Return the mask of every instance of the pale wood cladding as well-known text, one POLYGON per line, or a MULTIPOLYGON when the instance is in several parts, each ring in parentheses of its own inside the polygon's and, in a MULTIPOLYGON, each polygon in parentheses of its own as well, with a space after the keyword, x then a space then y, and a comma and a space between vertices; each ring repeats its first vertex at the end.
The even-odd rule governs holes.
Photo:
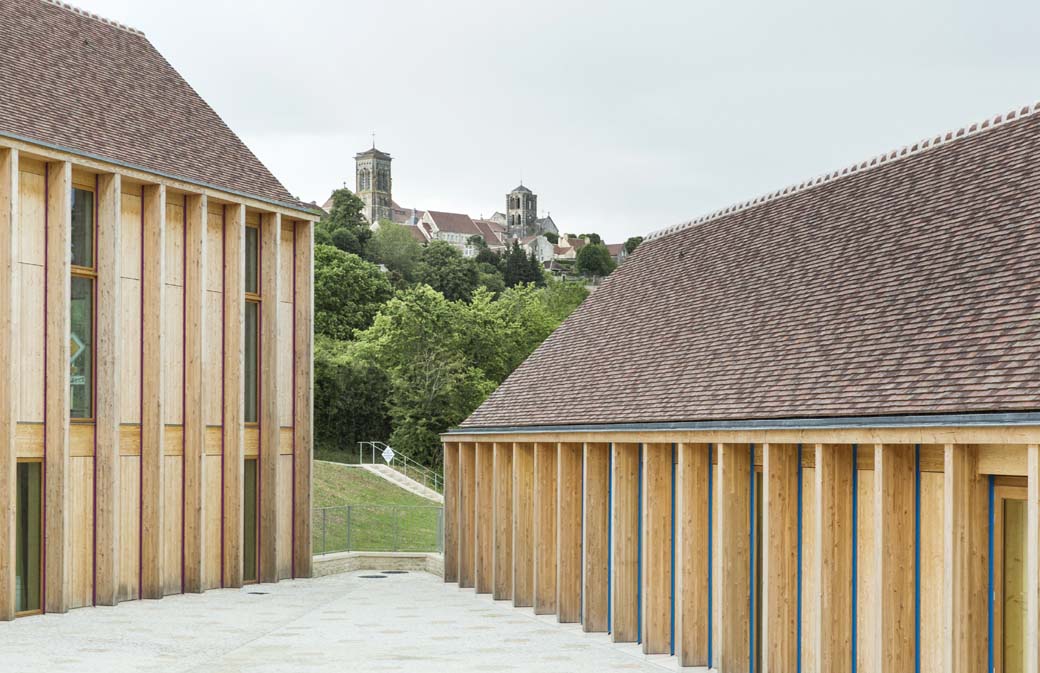
POLYGON ((459 443, 449 443, 444 444, 443 462, 444 468, 444 576, 445 582, 459 582, 459 490, 460 486, 459 469, 459 443))
POLYGON ((853 453, 851 446, 817 444, 815 463, 816 488, 816 517, 814 534, 817 552, 815 561, 814 574, 818 591, 814 597, 817 604, 815 631, 817 635, 816 663, 814 671, 844 671, 851 660, 852 625, 850 619, 836 617, 840 615, 851 615, 852 597, 852 535, 849 534, 852 522, 852 487, 853 453))
POLYGON ((499 442, 494 444, 493 467, 493 509, 492 582, 492 595, 495 600, 512 600, 513 558, 513 536, 512 532, 513 510, 513 444, 499 442))
POLYGON ((708 499, 709 495, 708 480, 711 466, 709 445, 704 444, 681 444, 678 448, 678 461, 676 469, 675 544, 676 571, 675 584, 675 653, 681 666, 706 666, 708 654, 708 593, 709 563, 707 542, 709 535, 708 499))
POLYGON ((1027 635, 1026 650, 1026 665, 1025 669, 1027 673, 1040 673, 1040 444, 1030 444, 1027 448, 1027 512, 1026 587, 1026 618, 1025 631, 1027 635))
POLYGON ((554 614, 557 608, 557 445, 553 443, 539 443, 535 443, 534 456, 534 573, 533 607, 535 614, 554 614))
POLYGON ((265 213, 260 216, 260 286, 262 301, 260 308, 259 389, 259 414, 260 456, 259 467, 259 575, 260 582, 273 582, 278 580, 278 542, 282 533, 279 529, 280 518, 278 505, 279 493, 280 452, 279 393, 281 385, 279 378, 279 317, 281 269, 281 215, 277 213, 265 213))
POLYGON ((635 642, 639 639, 637 598, 639 578, 638 574, 639 524, 639 473, 640 445, 628 443, 613 443, 612 448, 612 533, 611 537, 613 573, 611 579, 612 608, 611 613, 611 637, 616 642, 635 642))
POLYGON ((667 654, 670 650, 671 536, 672 496, 672 465, 673 445, 668 443, 647 443, 643 449, 642 492, 642 585, 642 650, 648 654, 667 654))
MULTIPOLYGON (((867 517, 862 510, 859 514, 860 520, 873 521, 874 557, 866 568, 873 567, 877 580, 875 590, 862 605, 874 607, 872 617, 878 621, 871 638, 864 640, 865 650, 873 650, 871 661, 861 663, 881 667, 885 670, 905 670, 913 667, 915 653, 914 596, 914 546, 905 543, 913 539, 915 523, 915 446, 878 444, 874 447, 873 494, 873 516, 867 517)), ((866 505, 871 499, 861 497, 859 502, 866 505)))
POLYGON ((204 377, 206 300, 205 277, 207 262, 207 219, 208 203, 205 195, 187 195, 185 199, 183 265, 184 328, 183 353, 184 366, 182 419, 183 425, 183 495, 183 587, 186 592, 201 592, 204 588, 203 573, 205 533, 205 440, 206 424, 204 402, 204 377))
POLYGON ((798 534, 799 510, 798 493, 799 483, 798 446, 789 444, 768 444, 763 447, 764 459, 763 471, 762 592, 760 602, 762 613, 762 673, 780 673, 797 669, 798 625, 797 601, 789 600, 798 590, 798 534))
MULTIPOLYGON (((534 539, 534 446, 530 443, 515 443, 513 461, 513 606, 518 607, 533 607, 533 601, 535 544, 534 539)), ((457 498, 457 489, 451 488, 445 492, 446 513, 450 509, 447 503, 448 491, 457 498)), ((447 449, 445 455, 455 454, 457 459, 457 450, 447 449)), ((450 532, 451 536, 456 539, 460 533, 457 529, 450 532)), ((448 532, 446 531, 445 551, 451 548, 447 541, 448 532)), ((446 462, 445 483, 448 484, 448 466, 446 462)), ((452 476, 457 478, 457 469, 452 476)))
POLYGON ((557 488, 556 531, 557 535, 556 552, 557 563, 556 572, 556 612, 560 623, 575 623, 580 621, 581 600, 582 544, 581 526, 583 445, 579 443, 559 443, 557 455, 557 488))
POLYGON ((244 316, 245 223, 246 210, 244 205, 228 205, 226 209, 224 233, 223 354, 223 458, 223 570, 222 587, 242 587, 243 564, 242 549, 243 518, 242 497, 244 470, 243 458, 244 382, 243 372, 244 316))
POLYGON ((311 533, 313 429, 313 228, 308 222, 297 221, 294 225, 294 334, 293 389, 293 456, 293 515, 294 519, 293 568, 296 577, 310 577, 312 573, 312 537, 311 533))
POLYGON ((748 634, 751 622, 749 600, 751 579, 749 569, 751 554, 749 535, 750 498, 749 485, 751 466, 750 450, 748 444, 720 444, 718 448, 719 480, 719 555, 721 559, 721 594, 718 598, 721 604, 720 671, 735 671, 747 668, 751 653, 748 634))
POLYGON ((16 549, 12 542, 16 537, 16 518, 17 451, 16 436, 17 410, 16 386, 18 366, 16 349, 18 304, 17 248, 18 238, 19 154, 16 149, 0 149, 0 622, 14 619, 16 595, 16 549))
POLYGON ((475 483, 475 444, 470 442, 459 443, 459 454, 458 513, 459 521, 458 544, 458 580, 460 588, 473 588, 475 567, 475 483))
POLYGON ((492 567, 493 539, 493 443, 478 443, 476 447, 475 474, 474 564, 474 585, 477 593, 491 593, 493 586, 493 571, 492 567))
POLYGON ((609 591, 608 545, 610 508, 609 503, 610 473, 610 445, 606 443, 585 443, 583 470, 583 491, 584 501, 582 509, 584 517, 582 528, 582 625, 585 632, 604 632, 609 631, 607 598, 609 591))

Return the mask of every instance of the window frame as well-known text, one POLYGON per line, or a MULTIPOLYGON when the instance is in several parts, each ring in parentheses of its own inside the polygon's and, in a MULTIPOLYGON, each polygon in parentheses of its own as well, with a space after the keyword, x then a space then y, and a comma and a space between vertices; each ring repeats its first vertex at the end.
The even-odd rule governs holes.
MULTIPOLYGON (((89 389, 90 411, 89 415, 84 417, 76 417, 72 415, 70 390, 69 418, 71 423, 82 424, 92 424, 96 422, 96 397, 97 359, 96 354, 97 332, 97 286, 98 272, 97 265, 98 243, 98 218, 97 177, 95 174, 93 187, 84 182, 73 182, 70 191, 70 204, 75 190, 91 193, 92 197, 91 222, 91 261, 93 266, 84 266, 70 263, 69 287, 71 292, 72 278, 80 278, 89 280, 91 288, 91 318, 90 369, 91 377, 89 389)), ((69 330, 71 335, 71 293, 70 295, 70 321, 69 330)), ((70 237, 70 260, 71 258, 71 235, 70 237)), ((69 364, 71 377, 71 360, 69 364)))
MULTIPOLYGON (((26 464, 36 464, 40 466, 40 491, 39 514, 40 525, 39 536, 40 543, 39 564, 39 607, 32 610, 16 611, 14 617, 18 618, 43 614, 43 609, 45 604, 44 585, 44 575, 46 551, 45 518, 44 466, 42 457, 17 457, 15 465, 26 464)), ((14 544, 17 552, 17 534, 16 530, 14 544)), ((16 498, 17 496, 17 466, 16 468, 16 498)), ((16 528, 17 529, 17 507, 16 509, 16 528)))
MULTIPOLYGON (((248 428, 258 428, 260 424, 261 396, 261 378, 260 362, 261 356, 260 349, 262 341, 262 298, 261 294, 263 277, 262 261, 262 238, 259 224, 255 225, 247 223, 245 229, 256 229, 256 292, 244 291, 244 299, 247 304, 256 304, 256 338, 254 363, 255 371, 256 392, 255 396, 256 404, 255 421, 244 421, 244 426, 248 428)), ((243 419, 248 414, 245 405, 246 390, 244 391, 243 408, 243 419)), ((245 313, 243 309, 243 331, 245 331, 245 313)), ((248 367, 248 363, 243 357, 243 367, 248 367)), ((245 343, 243 343, 243 351, 245 351, 245 343)))

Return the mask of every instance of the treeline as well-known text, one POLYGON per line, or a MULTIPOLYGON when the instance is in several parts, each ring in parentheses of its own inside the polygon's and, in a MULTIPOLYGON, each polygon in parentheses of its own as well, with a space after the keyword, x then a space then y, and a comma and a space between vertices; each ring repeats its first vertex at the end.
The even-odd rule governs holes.
POLYGON ((346 189, 336 192, 331 213, 317 225, 315 253, 315 439, 317 452, 357 451, 357 441, 382 440, 429 465, 440 464, 440 433, 464 420, 588 295, 581 283, 565 283, 547 278, 540 264, 517 247, 502 256, 482 248, 476 258, 467 259, 450 244, 438 241, 422 246, 405 227, 385 222, 373 233, 361 217, 362 201, 346 189))

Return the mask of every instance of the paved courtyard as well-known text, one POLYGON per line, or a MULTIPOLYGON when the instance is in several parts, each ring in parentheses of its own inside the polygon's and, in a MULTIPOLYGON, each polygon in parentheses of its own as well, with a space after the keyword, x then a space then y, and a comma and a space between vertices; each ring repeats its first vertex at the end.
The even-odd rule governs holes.
POLYGON ((558 625, 551 617, 541 617, 442 583, 439 578, 423 573, 387 575, 380 579, 364 579, 374 572, 358 572, 315 579, 172 597, 159 601, 137 601, 109 607, 76 610, 64 615, 33 617, 0 624, 0 672, 126 671, 211 672, 417 672, 519 671, 573 673, 577 671, 663 671, 662 665, 674 671, 674 658, 644 659, 633 645, 612 645, 604 634, 583 634, 576 625, 558 625))

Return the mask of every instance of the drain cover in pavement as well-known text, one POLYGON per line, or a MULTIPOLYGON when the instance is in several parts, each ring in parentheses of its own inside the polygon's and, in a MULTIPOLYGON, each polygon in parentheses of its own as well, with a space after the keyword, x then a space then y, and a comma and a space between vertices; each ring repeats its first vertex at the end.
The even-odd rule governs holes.
POLYGON ((407 574, 408 571, 398 570, 390 570, 386 571, 379 571, 385 575, 400 574, 407 574))
POLYGON ((247 592, 251 595, 268 595, 269 592, 255 591, 254 591, 247 592))
POLYGON ((386 578, 386 576, 384 575, 361 575, 360 578, 367 579, 379 579, 386 578))

